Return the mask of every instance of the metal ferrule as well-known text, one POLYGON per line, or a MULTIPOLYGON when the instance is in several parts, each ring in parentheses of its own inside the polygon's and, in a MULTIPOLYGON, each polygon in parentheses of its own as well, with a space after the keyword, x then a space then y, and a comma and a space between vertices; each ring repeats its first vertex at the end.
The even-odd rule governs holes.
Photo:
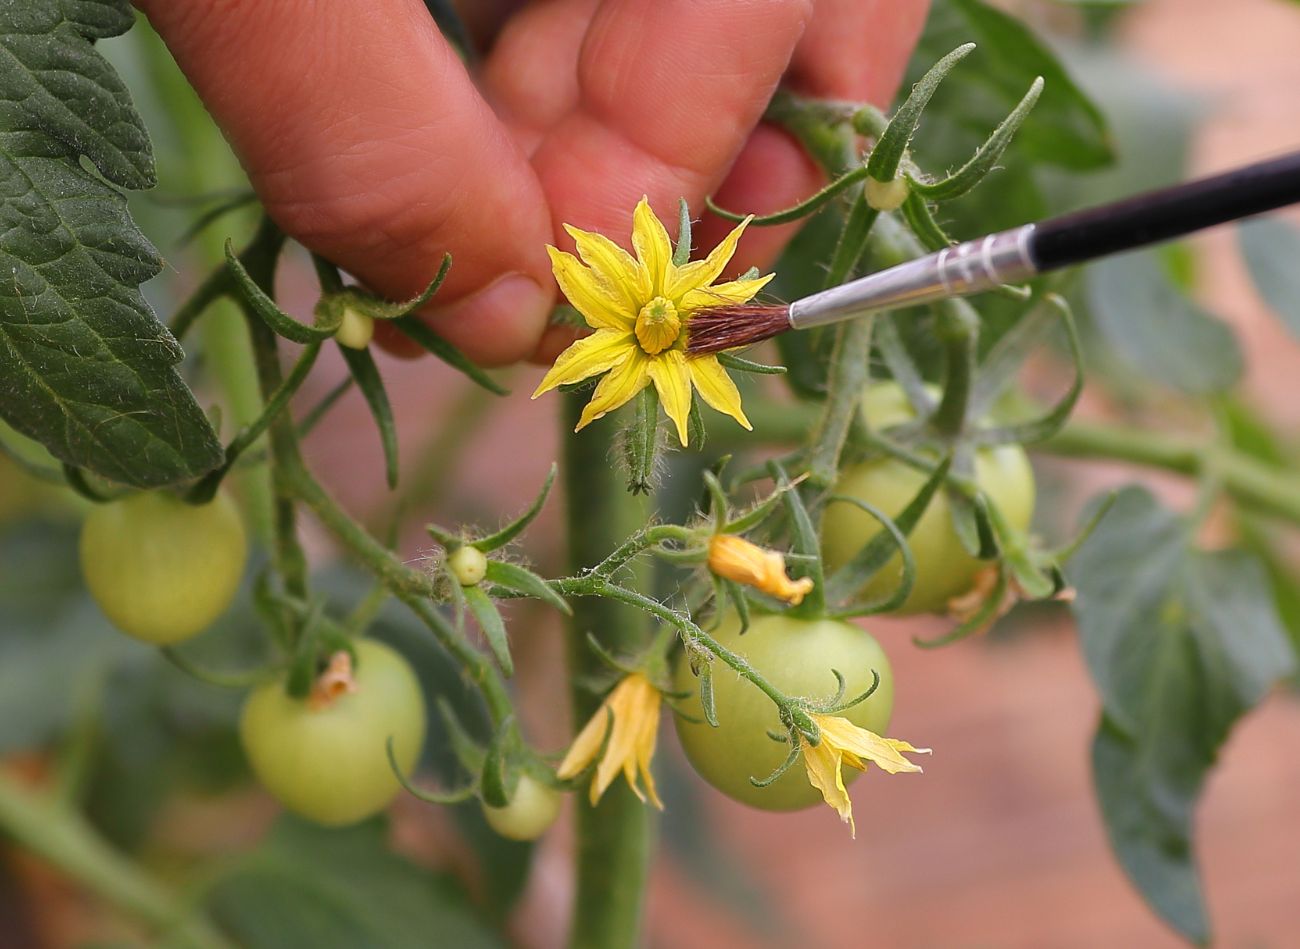
POLYGON ((993 289, 1000 285, 1021 282, 1038 274, 1029 246, 1035 225, 1027 225, 952 246, 943 250, 801 299, 790 305, 790 323, 793 329, 806 329, 881 310, 900 308, 993 289))

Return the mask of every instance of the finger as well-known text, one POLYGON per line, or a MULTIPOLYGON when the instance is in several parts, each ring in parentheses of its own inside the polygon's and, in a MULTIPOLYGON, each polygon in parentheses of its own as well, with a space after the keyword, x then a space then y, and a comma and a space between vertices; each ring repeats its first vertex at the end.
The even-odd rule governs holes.
MULTIPOLYGON (((812 20, 795 52, 787 82, 797 91, 812 96, 870 102, 885 107, 893 98, 928 13, 928 0, 819 0, 812 20)), ((794 139, 774 129, 759 126, 716 196, 720 207, 756 214, 771 213, 800 202, 824 183, 824 178, 794 139)), ((735 261, 741 270, 750 266, 767 267, 798 228, 798 224, 769 228, 752 228, 735 261)), ((733 224, 709 213, 700 224, 700 238, 706 247, 720 239, 733 224)))
POLYGON ((373 0, 369 3, 319 4, 306 0, 235 4, 227 0, 142 0, 141 4, 239 154, 268 212, 287 232, 392 299, 412 297, 431 279, 445 250, 453 253, 454 265, 441 292, 431 322, 439 332, 482 363, 511 362, 532 350, 541 334, 554 294, 544 247, 552 232, 540 186, 521 152, 475 90, 459 60, 439 35, 420 0, 373 0))
POLYGON ((894 96, 925 22, 930 0, 818 0, 815 14, 793 58, 790 79, 795 88, 808 95, 870 102, 882 107, 887 106, 894 96))
POLYGON ((512 18, 498 38, 484 66, 481 82, 486 95, 526 152, 531 155, 541 143, 545 134, 577 105, 579 94, 577 70, 566 66, 577 62, 583 40, 600 0, 548 0, 527 6, 512 18))
POLYGON ((578 106, 550 131, 532 159, 552 206, 554 224, 568 223, 605 233, 627 245, 632 208, 643 193, 662 218, 674 214, 679 196, 696 206, 716 186, 741 149, 786 68, 812 10, 807 0, 716 0, 708 4, 683 0, 605 0, 592 20, 578 59, 578 106))

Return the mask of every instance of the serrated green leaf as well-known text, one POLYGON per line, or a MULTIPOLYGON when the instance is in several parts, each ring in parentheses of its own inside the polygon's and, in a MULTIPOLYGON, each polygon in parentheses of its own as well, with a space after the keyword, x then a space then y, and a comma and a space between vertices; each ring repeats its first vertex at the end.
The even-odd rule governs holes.
POLYGON ((220 463, 222 451, 215 434, 174 367, 184 356, 178 344, 156 318, 137 287, 160 270, 158 254, 131 221, 123 196, 79 164, 84 155, 110 183, 133 188, 152 186, 155 180, 148 139, 124 87, 90 41, 122 33, 133 23, 130 8, 123 2, 83 0, 61 4, 11 3, 0 6, 0 274, 0 415, 19 431, 42 442, 60 460, 119 482, 149 488, 196 478, 220 463))
POLYGON ((1276 612, 1264 572, 1255 558, 1237 551, 1203 553, 1192 549, 1189 524, 1163 508, 1145 489, 1127 488, 1118 495, 1111 512, 1071 561, 1071 576, 1079 594, 1074 605, 1084 654, 1103 699, 1104 717, 1094 745, 1095 782, 1112 843, 1122 865, 1156 911, 1191 940, 1206 942, 1209 934, 1193 859, 1192 814, 1204 782, 1230 729, 1277 681, 1295 669, 1295 658, 1276 612))
POLYGON ((1137 371, 1190 394, 1205 394, 1223 391, 1235 384, 1243 372, 1243 360, 1238 340, 1229 325, 1179 292, 1151 252, 1124 255, 1092 265, 1085 275, 1089 306, 1098 330, 1117 356, 1137 371))
POLYGON ((568 603, 551 588, 542 577, 518 565, 499 561, 489 561, 485 577, 489 582, 546 602, 567 615, 571 615, 572 611, 568 603))
POLYGON ((480 587, 464 587, 465 601, 483 632, 503 674, 508 677, 513 676, 513 662, 510 654, 507 634, 503 620, 495 604, 480 587))
POLYGON ((1300 266, 1300 230, 1283 220, 1275 218, 1265 218, 1245 222, 1238 227, 1239 244, 1255 286, 1270 308, 1283 322, 1293 336, 1300 338, 1300 266))

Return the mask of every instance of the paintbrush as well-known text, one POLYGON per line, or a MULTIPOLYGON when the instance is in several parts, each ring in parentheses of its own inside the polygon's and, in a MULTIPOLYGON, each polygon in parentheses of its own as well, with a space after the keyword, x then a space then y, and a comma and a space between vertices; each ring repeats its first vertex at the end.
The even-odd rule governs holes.
POLYGON ((743 347, 788 331, 826 325, 880 311, 972 294, 1024 281, 1043 273, 1176 238, 1198 230, 1300 202, 1300 156, 1298 152, 1213 176, 956 244, 928 255, 782 305, 723 305, 698 309, 688 323, 688 353, 703 354, 743 347))

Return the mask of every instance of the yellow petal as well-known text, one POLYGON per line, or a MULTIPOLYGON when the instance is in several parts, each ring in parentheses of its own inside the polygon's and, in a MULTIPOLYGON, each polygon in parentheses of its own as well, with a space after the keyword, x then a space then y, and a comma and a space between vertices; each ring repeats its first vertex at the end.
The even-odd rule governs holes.
POLYGON ((565 224, 564 229, 574 239, 580 258, 596 273, 603 277, 608 287, 617 293, 624 311, 633 316, 644 302, 651 296, 649 282, 643 269, 632 255, 603 235, 587 231, 565 224))
POLYGON ((556 774, 562 781, 576 776, 591 764, 603 743, 606 732, 613 724, 606 705, 603 704, 586 724, 576 737, 558 768, 556 774))
POLYGON ((532 397, 536 398, 541 394, 559 385, 577 382, 618 366, 639 350, 633 333, 625 330, 602 329, 577 341, 561 353, 539 384, 532 397))
POLYGON ((805 767, 810 783, 822 793, 824 800, 838 812, 842 820, 850 824, 852 836, 856 838, 856 829, 852 813, 852 805, 843 781, 839 754, 824 738, 816 747, 805 743, 802 750, 805 767))
POLYGON ((660 694, 646 679, 645 685, 650 690, 641 707, 641 717, 638 740, 636 744, 638 769, 645 785, 645 791, 651 803, 661 811, 665 808, 657 793, 651 768, 652 761, 656 745, 659 724, 660 694))
POLYGON ((577 431, 634 398, 649 382, 647 367, 649 360, 633 342, 628 351, 629 355, 599 382, 575 429, 577 431))
POLYGON ((740 394, 733 381, 713 354, 688 358, 686 364, 695 387, 706 404, 718 411, 730 416, 748 431, 753 429, 742 408, 740 394))
POLYGON ((870 761, 889 773, 920 772, 922 768, 904 757, 902 752, 929 753, 929 749, 916 749, 906 742, 894 739, 883 738, 840 717, 814 714, 813 719, 821 731, 821 741, 858 758, 870 761))
POLYGON ((634 768, 637 736, 623 698, 627 678, 616 687, 607 702, 614 712, 614 722, 604 756, 600 759, 590 790, 590 801, 594 806, 622 770, 625 774, 634 791, 644 800, 639 790, 633 782, 634 772, 629 772, 629 766, 634 768))
POLYGON ((586 267, 574 256, 547 245, 556 282, 572 306, 579 311, 590 326, 600 329, 630 330, 637 312, 624 302, 622 295, 601 275, 586 267))
POLYGON ((746 303, 754 297, 776 274, 769 274, 764 276, 743 279, 692 289, 684 294, 678 304, 680 310, 686 314, 703 307, 746 303))
POLYGON ((671 278, 675 269, 672 264, 672 247, 666 230, 649 206, 647 197, 643 196, 634 211, 632 241, 638 257, 649 278, 650 296, 664 295, 664 288, 671 278))
POLYGON ((734 254, 737 244, 747 225, 752 219, 751 215, 735 227, 713 251, 702 260, 691 262, 675 270, 667 287, 662 291, 664 295, 675 301, 681 301, 686 293, 704 287, 713 282, 722 272, 734 254))
POLYGON ((666 414, 675 423, 680 441, 683 446, 688 445, 688 421, 691 403, 691 376, 684 353, 680 350, 670 349, 648 359, 648 372, 655 385, 666 414))

